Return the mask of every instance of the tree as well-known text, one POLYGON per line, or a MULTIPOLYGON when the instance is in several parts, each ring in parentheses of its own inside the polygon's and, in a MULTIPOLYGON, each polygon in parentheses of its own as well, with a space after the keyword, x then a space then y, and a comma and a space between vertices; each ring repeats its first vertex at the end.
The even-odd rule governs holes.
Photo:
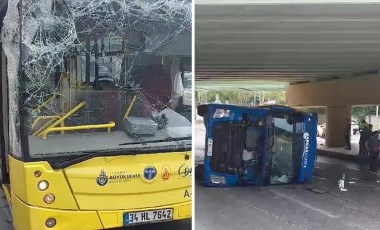
POLYGON ((277 104, 283 105, 287 105, 285 91, 235 91, 230 90, 226 91, 207 91, 207 102, 212 102, 216 100, 216 95, 219 94, 219 99, 222 103, 228 100, 231 104, 249 105, 255 101, 257 106, 260 102, 265 102, 269 100, 275 100, 277 104))
POLYGON ((376 106, 353 106, 352 109, 352 116, 357 117, 359 121, 360 121, 366 118, 368 116, 377 114, 376 113, 376 106))

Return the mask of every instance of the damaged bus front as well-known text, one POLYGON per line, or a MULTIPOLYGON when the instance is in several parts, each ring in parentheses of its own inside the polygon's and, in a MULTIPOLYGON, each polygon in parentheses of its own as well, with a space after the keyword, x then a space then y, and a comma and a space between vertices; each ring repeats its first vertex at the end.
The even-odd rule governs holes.
POLYGON ((206 128, 206 142, 204 158, 204 165, 197 166, 197 172, 199 171, 205 186, 232 186, 245 184, 262 185, 296 183, 304 183, 312 180, 316 150, 316 131, 317 117, 285 106, 246 107, 218 104, 198 105, 198 114, 203 117, 206 128))
POLYGON ((191 123, 177 107, 184 81, 183 76, 191 72, 191 2, 174 0, 168 1, 78 0, 9 1, 2 34, 2 62, 8 71, 2 71, 2 113, 1 126, 5 135, 1 137, 1 183, 12 210, 15 230, 70 229, 105 229, 157 222, 191 219, 192 214, 191 183, 192 167, 191 138, 191 123))

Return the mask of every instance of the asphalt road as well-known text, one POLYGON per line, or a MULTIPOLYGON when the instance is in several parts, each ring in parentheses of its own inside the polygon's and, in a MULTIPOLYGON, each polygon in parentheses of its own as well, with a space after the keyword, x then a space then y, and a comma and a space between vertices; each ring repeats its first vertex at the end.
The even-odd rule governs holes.
POLYGON ((3 193, 1 189, 0 190, 0 230, 12 230, 11 220, 11 216, 10 211, 3 193))
MULTIPOLYGON (((293 185, 289 186, 283 185, 258 187, 250 186, 227 188, 208 188, 197 182, 195 186, 195 230, 202 230, 236 230, 243 229, 262 230, 270 229, 327 230, 331 229, 338 230, 349 230, 353 229, 364 230, 380 230, 380 174, 368 173, 367 168, 360 168, 357 164, 341 160, 319 156, 313 183, 309 185, 293 185), (346 176, 346 187, 349 191, 341 192, 338 187, 338 180, 344 172, 346 176), (310 191, 310 189, 319 189, 323 194, 310 191)), ((195 161, 197 165, 202 160, 204 151, 204 131, 202 125, 197 124, 195 134, 196 142, 195 161)))

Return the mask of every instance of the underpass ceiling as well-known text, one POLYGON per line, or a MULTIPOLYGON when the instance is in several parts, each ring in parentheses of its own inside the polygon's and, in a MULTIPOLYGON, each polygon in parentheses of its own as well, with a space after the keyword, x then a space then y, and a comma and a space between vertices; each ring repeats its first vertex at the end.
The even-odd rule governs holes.
POLYGON ((264 0, 260 1, 222 0, 198 0, 195 4, 195 75, 197 87, 209 87, 248 86, 252 85, 252 80, 257 81, 265 87, 270 83, 275 87, 294 83, 327 80, 341 78, 356 77, 377 72, 380 65, 380 4, 376 1, 361 1, 355 4, 340 0, 330 1, 309 1, 303 0, 284 1, 264 0))

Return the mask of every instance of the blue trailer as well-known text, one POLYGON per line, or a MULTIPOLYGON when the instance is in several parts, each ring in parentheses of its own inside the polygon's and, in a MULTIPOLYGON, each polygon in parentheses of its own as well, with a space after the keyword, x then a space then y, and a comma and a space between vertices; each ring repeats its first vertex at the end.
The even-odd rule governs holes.
POLYGON ((313 174, 316 152, 317 115, 309 114, 289 107, 276 105, 253 107, 249 107, 221 104, 198 105, 198 115, 203 117, 206 128, 204 163, 195 170, 201 170, 202 177, 205 186, 234 186, 247 184, 262 185, 297 183, 304 183, 311 182, 313 174))

